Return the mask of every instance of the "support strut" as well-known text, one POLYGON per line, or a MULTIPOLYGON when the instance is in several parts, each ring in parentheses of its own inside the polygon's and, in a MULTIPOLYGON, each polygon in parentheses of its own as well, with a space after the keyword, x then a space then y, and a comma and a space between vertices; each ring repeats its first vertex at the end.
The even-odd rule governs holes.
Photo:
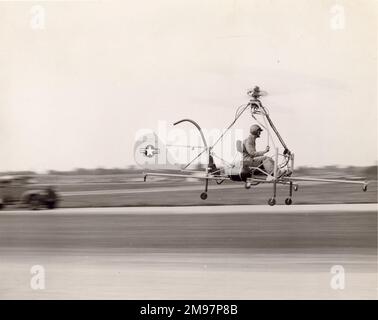
MULTIPOLYGON (((208 162, 206 170, 206 175, 208 175, 209 169, 210 167, 214 166, 214 161, 211 155, 211 147, 209 148, 201 128, 198 124, 198 123, 193 120, 189 119, 182 119, 182 120, 175 122, 174 125, 181 124, 179 123, 185 122, 189 122, 193 124, 198 130, 200 133, 205 149, 194 159, 190 162, 189 163, 185 168, 189 166, 192 162, 198 158, 206 151, 208 152, 208 162)), ((205 179, 205 190, 200 196, 202 200, 206 200, 207 198, 208 185, 209 179, 205 179)))

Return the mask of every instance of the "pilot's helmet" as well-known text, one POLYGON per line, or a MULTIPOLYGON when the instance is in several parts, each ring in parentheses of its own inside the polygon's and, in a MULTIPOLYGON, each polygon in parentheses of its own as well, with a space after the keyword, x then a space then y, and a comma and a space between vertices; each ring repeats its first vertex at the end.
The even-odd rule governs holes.
POLYGON ((253 136, 254 135, 260 131, 260 132, 263 131, 261 127, 259 125, 255 124, 250 127, 250 132, 253 136))

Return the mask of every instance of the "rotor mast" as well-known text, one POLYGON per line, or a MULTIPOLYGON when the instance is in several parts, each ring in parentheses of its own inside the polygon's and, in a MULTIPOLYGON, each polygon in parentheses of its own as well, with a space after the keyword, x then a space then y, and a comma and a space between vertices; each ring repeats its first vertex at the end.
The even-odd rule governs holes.
POLYGON ((253 98, 248 102, 251 107, 252 113, 256 113, 261 110, 263 111, 263 116, 265 116, 270 126, 276 135, 284 149, 284 155, 289 154, 290 154, 290 150, 288 148, 282 137, 275 126, 267 111, 262 104, 259 98, 262 96, 266 96, 268 92, 264 91, 261 91, 259 87, 255 86, 253 90, 250 90, 246 93, 253 98))

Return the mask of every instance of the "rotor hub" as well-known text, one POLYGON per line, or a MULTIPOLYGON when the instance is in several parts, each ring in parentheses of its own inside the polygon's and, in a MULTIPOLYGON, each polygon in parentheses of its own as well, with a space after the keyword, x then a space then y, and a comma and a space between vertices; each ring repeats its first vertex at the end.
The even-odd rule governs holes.
POLYGON ((255 87, 247 92, 248 95, 255 99, 259 99, 262 96, 266 96, 268 92, 260 90, 260 87, 259 86, 255 86, 255 87))

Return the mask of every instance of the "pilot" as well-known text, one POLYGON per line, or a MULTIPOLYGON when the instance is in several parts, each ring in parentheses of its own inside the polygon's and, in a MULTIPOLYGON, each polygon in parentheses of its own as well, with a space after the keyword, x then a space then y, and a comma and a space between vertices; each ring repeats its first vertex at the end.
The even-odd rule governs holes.
POLYGON ((254 124, 250 128, 250 134, 247 139, 243 140, 243 174, 249 174, 250 170, 249 166, 250 167, 259 167, 263 170, 270 174, 272 174, 274 170, 274 161, 269 157, 264 155, 271 149, 268 145, 264 151, 256 151, 256 139, 260 137, 261 132, 263 131, 259 125, 254 124))

